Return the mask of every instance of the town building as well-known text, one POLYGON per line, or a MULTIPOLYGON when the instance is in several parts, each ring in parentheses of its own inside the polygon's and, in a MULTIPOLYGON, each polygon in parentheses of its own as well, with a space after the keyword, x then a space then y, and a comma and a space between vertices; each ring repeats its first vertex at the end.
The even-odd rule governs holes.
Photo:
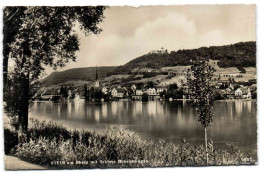
POLYGON ((135 84, 134 83, 131 87, 132 90, 135 91, 136 91, 137 88, 135 84))
POLYGON ((124 97, 125 89, 121 88, 113 88, 111 91, 111 96, 114 98, 123 98, 124 97))
POLYGON ((41 98, 45 100, 56 100, 60 98, 61 97, 60 90, 58 89, 47 89, 41 94, 41 98))
POLYGON ((136 90, 136 95, 139 96, 137 95, 142 96, 143 92, 142 89, 138 89, 140 90, 136 90))
POLYGON ((149 88, 147 91, 148 95, 150 96, 157 95, 156 89, 154 88, 149 88))
POLYGON ((109 88, 108 88, 104 86, 102 89, 102 93, 106 95, 107 93, 108 95, 109 88))
POLYGON ((167 91, 167 87, 158 87, 157 90, 158 95, 159 94, 165 91, 166 93, 167 91))
POLYGON ((238 98, 247 99, 251 99, 251 92, 250 88, 245 88, 247 87, 241 88, 243 87, 239 88, 235 91, 235 97, 238 98))

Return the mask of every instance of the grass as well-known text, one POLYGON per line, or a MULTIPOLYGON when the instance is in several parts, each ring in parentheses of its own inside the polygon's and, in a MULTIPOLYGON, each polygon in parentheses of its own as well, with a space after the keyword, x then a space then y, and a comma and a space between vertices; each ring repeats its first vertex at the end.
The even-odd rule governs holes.
MULTIPOLYGON (((11 149, 13 155, 31 163, 50 167, 55 169, 70 168, 100 168, 117 167, 151 167, 174 166, 195 166, 218 165, 249 165, 256 164, 256 160, 252 160, 250 156, 243 154, 239 149, 232 147, 228 150, 215 149, 212 140, 208 144, 208 151, 209 159, 207 164, 206 161, 206 154, 205 149, 202 145, 198 146, 192 145, 186 142, 181 145, 177 145, 161 140, 157 143, 150 141, 143 140, 142 138, 133 132, 121 126, 111 126, 105 132, 100 133, 85 131, 70 131, 63 127, 52 122, 41 121, 30 119, 28 134, 28 141, 25 143, 17 145, 11 149), (85 162, 83 164, 77 161, 85 162)), ((5 142, 10 139, 5 134, 5 142)))

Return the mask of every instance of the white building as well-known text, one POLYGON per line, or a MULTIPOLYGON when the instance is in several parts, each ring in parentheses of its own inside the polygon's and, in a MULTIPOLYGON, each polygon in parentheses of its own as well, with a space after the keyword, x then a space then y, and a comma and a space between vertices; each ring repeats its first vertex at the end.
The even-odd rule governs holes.
POLYGON ((149 88, 147 91, 148 95, 157 95, 156 89, 154 88, 149 88))
POLYGON ((157 90, 158 95, 159 94, 163 92, 163 91, 167 91, 167 87, 158 87, 157 90))
POLYGON ((116 88, 113 88, 111 92, 111 96, 113 97, 117 97, 117 92, 116 88))
POLYGON ((125 90, 122 88, 113 88, 111 92, 111 96, 115 98, 123 98, 124 96, 125 90))
POLYGON ((134 83, 131 87, 131 88, 134 92, 136 89, 136 85, 134 83))
POLYGON ((239 88, 235 91, 235 96, 241 98, 246 99, 250 99, 252 95, 251 96, 251 92, 250 88, 241 88, 243 87, 239 88))
POLYGON ((235 96, 238 97, 242 97, 242 92, 240 88, 238 88, 235 92, 235 96))
POLYGON ((136 95, 142 95, 143 93, 143 91, 141 90, 136 90, 136 95))
POLYGON ((102 88, 102 93, 104 94, 108 94, 108 89, 105 87, 102 88))

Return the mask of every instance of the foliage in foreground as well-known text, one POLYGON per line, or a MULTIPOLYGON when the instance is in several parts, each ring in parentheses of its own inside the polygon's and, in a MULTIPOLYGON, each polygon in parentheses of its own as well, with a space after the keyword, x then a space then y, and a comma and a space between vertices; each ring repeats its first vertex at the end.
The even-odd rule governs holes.
POLYGON ((208 163, 206 163, 205 156, 206 154, 204 146, 199 146, 191 145, 185 142, 181 145, 177 145, 163 141, 155 142, 143 140, 135 133, 120 126, 112 126, 102 133, 83 131, 68 131, 67 129, 52 122, 40 122, 37 120, 31 120, 29 128, 29 139, 26 143, 17 145, 13 150, 13 154, 18 157, 29 162, 55 168, 78 168, 131 167, 149 167, 172 166, 195 166, 218 165, 244 165, 256 164, 255 160, 248 160, 249 156, 241 153, 239 149, 232 147, 227 151, 214 148, 212 141, 208 143, 208 155, 209 153, 208 163), (81 164, 76 162, 78 161, 98 161, 92 164, 81 164), (52 165, 53 161, 66 161, 66 164, 57 164, 52 165), (105 160, 114 161, 110 163, 104 163, 105 160), (122 162, 127 160, 133 163, 122 162), (67 164, 69 162, 75 163, 72 165, 67 164), (144 162, 136 162, 141 160, 144 162))

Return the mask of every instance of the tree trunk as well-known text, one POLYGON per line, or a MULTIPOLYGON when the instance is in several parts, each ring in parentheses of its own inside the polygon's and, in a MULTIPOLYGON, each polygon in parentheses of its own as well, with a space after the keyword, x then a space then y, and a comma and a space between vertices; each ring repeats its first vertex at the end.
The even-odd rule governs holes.
POLYGON ((204 128, 205 132, 205 142, 206 156, 206 164, 208 164, 208 155, 207 142, 207 131, 206 127, 204 128))
POLYGON ((19 106, 20 110, 19 110, 18 127, 18 143, 23 143, 27 141, 28 123, 28 117, 29 99, 29 81, 27 77, 23 74, 21 76, 20 83, 21 91, 20 95, 21 94, 19 106))
MULTIPOLYGON (((8 57, 5 52, 2 54, 4 55, 3 58, 3 100, 6 101, 8 93, 8 85, 7 81, 8 83, 8 77, 7 79, 8 75, 8 60, 11 54, 9 53, 8 57)), ((3 49, 5 50, 3 51, 7 51, 8 50, 3 49)))

